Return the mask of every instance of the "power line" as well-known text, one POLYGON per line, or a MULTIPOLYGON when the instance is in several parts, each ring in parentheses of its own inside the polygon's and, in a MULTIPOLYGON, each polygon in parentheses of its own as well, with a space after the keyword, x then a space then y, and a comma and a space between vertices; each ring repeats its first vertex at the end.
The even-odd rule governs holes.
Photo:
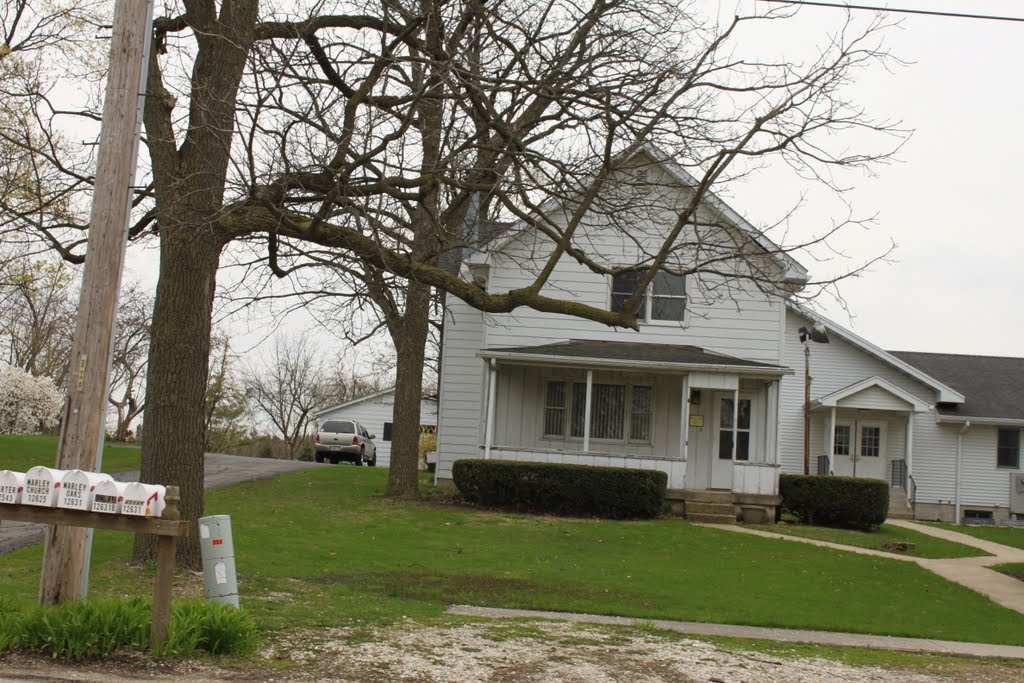
POLYGON ((823 2, 807 0, 760 0, 758 1, 795 5, 802 5, 846 9, 868 10, 889 13, 900 13, 936 16, 957 18, 1015 22, 1024 22, 1024 17, 1016 17, 935 11, 904 8, 897 8, 823 2))

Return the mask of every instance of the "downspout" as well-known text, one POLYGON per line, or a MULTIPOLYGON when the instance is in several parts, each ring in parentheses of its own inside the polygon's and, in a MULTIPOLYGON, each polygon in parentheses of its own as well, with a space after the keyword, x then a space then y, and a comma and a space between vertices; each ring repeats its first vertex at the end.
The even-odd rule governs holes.
POLYGON ((960 487, 961 469, 963 445, 963 436, 968 431, 971 426, 971 422, 967 420, 957 435, 957 450, 955 480, 955 516, 954 523, 959 525, 961 517, 961 508, 960 487))
POLYGON ((488 394, 487 417, 484 458, 489 460, 493 439, 495 413, 496 391, 496 359, 492 358, 490 360, 488 394))

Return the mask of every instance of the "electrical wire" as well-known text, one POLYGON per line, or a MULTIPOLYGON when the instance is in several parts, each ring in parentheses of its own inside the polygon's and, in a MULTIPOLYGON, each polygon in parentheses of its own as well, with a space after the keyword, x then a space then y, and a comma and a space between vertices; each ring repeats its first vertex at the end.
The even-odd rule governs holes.
POLYGON ((759 0, 757 1, 796 5, 802 5, 832 8, 866 10, 889 13, 897 13, 925 15, 956 18, 1016 22, 1024 22, 1024 17, 1016 17, 962 13, 903 8, 897 8, 861 5, 832 3, 808 0, 759 0))

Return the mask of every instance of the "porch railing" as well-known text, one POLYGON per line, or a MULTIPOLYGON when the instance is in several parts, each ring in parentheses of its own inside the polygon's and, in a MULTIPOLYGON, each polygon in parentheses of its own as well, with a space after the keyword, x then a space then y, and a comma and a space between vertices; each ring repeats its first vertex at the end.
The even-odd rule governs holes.
POLYGON ((829 455, 821 455, 817 457, 817 468, 816 475, 831 475, 832 471, 830 459, 829 455))
POLYGON ((890 486, 896 488, 906 489, 908 473, 905 460, 893 460, 890 464, 890 486))

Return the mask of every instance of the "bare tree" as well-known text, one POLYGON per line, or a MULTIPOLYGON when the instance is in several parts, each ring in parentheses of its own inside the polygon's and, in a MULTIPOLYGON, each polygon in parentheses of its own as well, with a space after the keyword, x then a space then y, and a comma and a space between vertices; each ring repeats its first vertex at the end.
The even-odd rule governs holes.
POLYGON ((77 282, 69 268, 63 262, 25 257, 9 263, 0 275, 0 338, 5 347, 6 363, 21 368, 35 376, 49 377, 58 388, 65 386, 74 328, 76 301, 74 288, 77 282))
POLYGON ((121 292, 117 320, 117 327, 113 351, 108 401, 118 411, 114 437, 118 441, 128 441, 132 423, 144 412, 145 404, 143 399, 151 333, 152 297, 141 290, 137 283, 133 283, 121 292))
POLYGON ((321 354, 303 335, 293 338, 278 336, 275 340, 273 354, 265 366, 250 368, 245 382, 248 395, 258 411, 268 419, 287 445, 291 459, 296 458, 303 443, 308 437, 317 410, 326 407, 330 399, 330 384, 327 370, 321 354))
MULTIPOLYGON (((213 296, 220 257, 227 246, 256 255, 275 277, 294 276, 325 260, 352 264, 382 312, 396 351, 396 410, 409 418, 395 425, 388 494, 415 497, 419 404, 432 298, 435 289, 487 312, 507 312, 523 306, 635 328, 635 304, 658 271, 735 273, 767 291, 787 286, 761 250, 701 225, 697 215, 710 190, 775 156, 805 176, 832 184, 831 167, 862 167, 889 156, 891 149, 850 148, 840 131, 892 132, 892 124, 872 121, 842 94, 856 71, 888 58, 880 42, 881 23, 842 27, 823 41, 816 58, 802 63, 761 62, 736 56, 738 27, 785 18, 774 9, 718 27, 673 0, 597 0, 581 5, 563 0, 456 0, 391 0, 275 5, 254 0, 178 0, 155 23, 144 118, 152 177, 140 197, 133 237, 159 236, 161 256, 150 359, 142 478, 181 486, 184 517, 202 515, 202 407, 207 381, 213 296), (512 291, 488 292, 459 261, 503 229, 533 239, 542 264, 512 291), (555 266, 567 260, 601 274, 643 270, 632 298, 615 311, 582 305, 545 287, 555 266), (622 186, 642 184, 643 158, 667 155, 689 169, 687 202, 659 206, 658 194, 622 193, 622 186), (587 240, 587 227, 601 221, 631 241, 653 215, 660 231, 645 237, 637 264, 608 264, 587 240)), ((79 259, 75 225, 46 221, 32 225, 68 259, 79 259)), ((784 252, 826 244, 832 230, 799 243, 777 238, 784 252)), ((195 539, 179 545, 182 563, 198 564, 195 539)), ((135 559, 150 557, 152 546, 137 544, 135 559)))

